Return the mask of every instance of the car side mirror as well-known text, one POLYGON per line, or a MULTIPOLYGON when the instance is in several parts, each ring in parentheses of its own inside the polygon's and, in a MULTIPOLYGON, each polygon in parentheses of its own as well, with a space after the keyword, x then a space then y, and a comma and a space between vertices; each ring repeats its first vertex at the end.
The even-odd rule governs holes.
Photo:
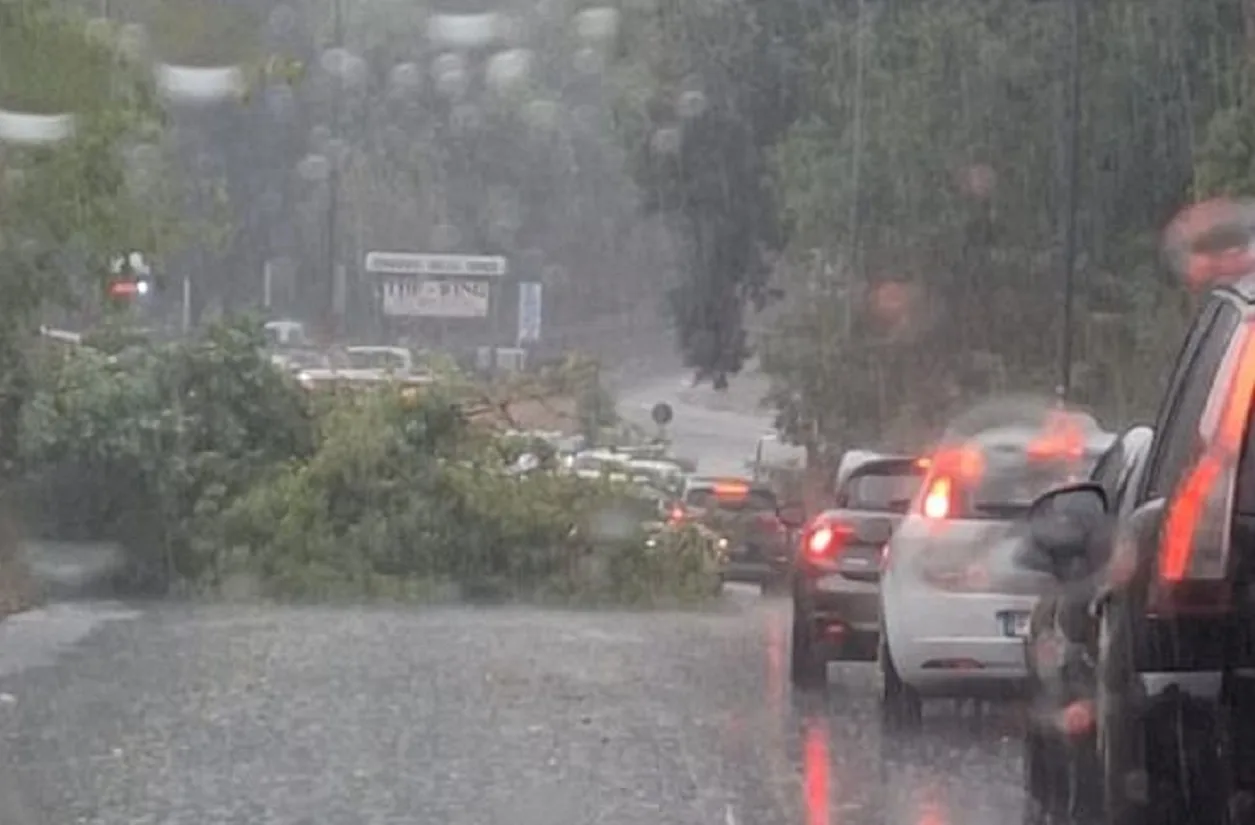
POLYGON ((1059 562, 1085 553, 1090 539, 1106 520, 1109 504, 1103 486, 1090 482, 1083 482, 1054 489, 1042 495, 1031 505, 1027 518, 1030 536, 1034 545, 1052 559, 1060 567, 1059 562))
POLYGON ((796 529, 802 527, 806 522, 806 515, 805 508, 800 504, 796 503, 792 503, 781 506, 777 510, 777 517, 782 524, 791 529, 796 529))

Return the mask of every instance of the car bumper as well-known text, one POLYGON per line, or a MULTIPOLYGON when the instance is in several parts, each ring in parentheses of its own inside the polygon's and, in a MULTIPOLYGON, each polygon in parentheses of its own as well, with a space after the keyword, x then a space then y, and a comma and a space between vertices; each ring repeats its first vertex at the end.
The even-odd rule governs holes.
POLYGON ((1036 597, 991 593, 955 593, 934 591, 926 594, 916 592, 908 604, 898 605, 886 601, 888 640, 895 667, 903 680, 924 694, 965 696, 998 695, 1021 695, 1027 686, 1028 674, 1024 638, 1005 634, 999 616, 1004 613, 1031 613, 1036 597))
POLYGON ((875 661, 879 635, 879 594, 877 583, 849 579, 838 574, 802 574, 795 596, 795 609, 799 611, 802 620, 809 624, 814 636, 831 660, 875 661))
POLYGON ((786 576, 790 568, 789 558, 783 556, 750 558, 738 557, 734 554, 726 554, 720 566, 720 574, 724 581, 761 584, 780 580, 786 576))

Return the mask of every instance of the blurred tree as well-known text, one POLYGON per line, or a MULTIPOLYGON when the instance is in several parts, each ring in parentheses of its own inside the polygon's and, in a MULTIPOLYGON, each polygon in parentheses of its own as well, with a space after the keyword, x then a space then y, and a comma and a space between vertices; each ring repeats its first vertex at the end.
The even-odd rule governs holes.
MULTIPOLYGON (((806 57, 807 113, 772 151, 773 181, 791 241, 776 275, 788 293, 800 278, 832 281, 823 300, 785 312, 771 334, 764 363, 777 385, 777 406, 791 415, 797 407, 825 419, 818 437, 832 449, 886 437, 887 423, 905 411, 916 420, 904 430, 926 433, 944 411, 988 392, 1055 389, 1061 334, 1062 253, 1067 8, 1065 4, 1007 0, 945 0, 927 3, 870 3, 862 87, 858 88, 856 28, 849 15, 834 13, 809 41, 806 57), (881 287, 901 283, 910 299, 886 314, 881 287), (857 175, 851 168, 860 93, 865 137, 857 175), (831 264, 825 272, 803 275, 815 254, 831 264), (887 377, 888 392, 876 391, 870 368, 887 377), (925 409, 909 409, 910 400, 928 398, 925 409), (882 336, 882 346, 868 348, 867 336, 882 336)), ((1157 258, 1156 233, 1196 187, 1211 191, 1249 191, 1250 153, 1243 137, 1246 61, 1239 0, 1184 4, 1171 0, 1113 0, 1084 6, 1082 21, 1082 161, 1076 351, 1087 399, 1117 424, 1149 410, 1158 396, 1158 374, 1172 354, 1188 304, 1179 286, 1165 280, 1157 258)))
POLYGON ((125 140, 145 140, 160 133, 162 119, 146 78, 115 49, 111 29, 87 26, 87 21, 45 0, 29 0, 0 4, 0 105, 9 128, 0 138, 0 290, 5 297, 0 303, 0 460, 7 466, 15 451, 16 420, 26 389, 21 352, 45 307, 70 303, 77 299, 99 300, 112 258, 123 250, 157 248, 170 225, 163 213, 153 212, 128 188, 120 149, 125 140), (72 133, 43 140, 14 133, 16 121, 32 115, 64 116, 73 122, 72 133))
POLYGON ((802 55, 808 31, 831 13, 829 4, 813 0, 715 2, 711 0, 662 0, 631 11, 620 48, 628 63, 616 111, 619 130, 633 160, 634 176, 643 190, 645 208, 664 214, 681 250, 682 279, 670 291, 668 305, 676 324, 682 356, 700 380, 709 379, 720 389, 741 368, 750 351, 742 322, 747 308, 761 309, 768 299, 767 283, 773 255, 786 240, 768 180, 768 151, 789 128, 801 107, 802 55))

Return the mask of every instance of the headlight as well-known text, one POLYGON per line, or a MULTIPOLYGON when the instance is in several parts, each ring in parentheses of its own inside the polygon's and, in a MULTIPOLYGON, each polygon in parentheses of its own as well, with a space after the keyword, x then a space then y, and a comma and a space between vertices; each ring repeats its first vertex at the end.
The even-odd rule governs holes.
POLYGON ((645 544, 646 547, 651 549, 657 547, 658 543, 656 538, 651 537, 646 539, 645 544))
POLYGON ((727 550, 729 543, 727 537, 721 537, 716 541, 717 547, 721 550, 727 550))

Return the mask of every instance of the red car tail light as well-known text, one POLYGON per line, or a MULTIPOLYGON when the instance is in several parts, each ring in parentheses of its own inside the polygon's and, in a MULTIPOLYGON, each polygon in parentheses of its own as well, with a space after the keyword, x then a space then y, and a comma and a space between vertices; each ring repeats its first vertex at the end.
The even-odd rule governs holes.
POLYGON ((815 559, 831 559, 839 555, 845 545, 853 534, 853 530, 849 525, 833 522, 824 521, 816 524, 806 533, 803 543, 803 548, 807 557, 815 559))
POLYGON ((1166 501, 1158 558, 1158 582, 1151 595, 1153 609, 1157 611, 1222 609, 1227 595, 1224 583, 1229 563, 1232 519, 1231 509, 1236 487, 1237 468, 1255 384, 1255 328, 1247 324, 1238 331, 1213 386, 1218 390, 1209 400, 1198 425, 1203 447, 1166 501))
POLYGON ((923 514, 930 519, 946 519, 951 511, 952 483, 950 478, 946 476, 940 476, 930 480, 922 505, 923 514))

